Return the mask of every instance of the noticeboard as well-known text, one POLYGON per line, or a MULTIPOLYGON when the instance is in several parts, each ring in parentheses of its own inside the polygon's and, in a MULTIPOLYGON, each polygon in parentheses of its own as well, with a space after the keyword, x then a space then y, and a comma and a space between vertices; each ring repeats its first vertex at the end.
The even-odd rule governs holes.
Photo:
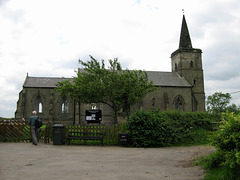
POLYGON ((100 123, 102 120, 102 114, 101 110, 86 110, 85 113, 85 118, 86 116, 85 120, 88 122, 86 123, 100 123))

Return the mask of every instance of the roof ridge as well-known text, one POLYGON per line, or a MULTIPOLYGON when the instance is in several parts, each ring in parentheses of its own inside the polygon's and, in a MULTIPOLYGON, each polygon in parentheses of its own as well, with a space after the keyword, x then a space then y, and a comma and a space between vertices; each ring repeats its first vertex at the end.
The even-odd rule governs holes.
POLYGON ((64 79, 68 79, 72 77, 49 77, 43 76, 45 77, 33 76, 29 76, 26 78, 49 78, 47 79, 52 78, 64 79))

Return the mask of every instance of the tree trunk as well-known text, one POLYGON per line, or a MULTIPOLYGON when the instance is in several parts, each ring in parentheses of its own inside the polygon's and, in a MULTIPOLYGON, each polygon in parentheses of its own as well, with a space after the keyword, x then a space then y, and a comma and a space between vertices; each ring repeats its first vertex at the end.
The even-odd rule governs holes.
POLYGON ((118 123, 118 117, 117 113, 118 111, 114 109, 114 124, 117 125, 118 123))

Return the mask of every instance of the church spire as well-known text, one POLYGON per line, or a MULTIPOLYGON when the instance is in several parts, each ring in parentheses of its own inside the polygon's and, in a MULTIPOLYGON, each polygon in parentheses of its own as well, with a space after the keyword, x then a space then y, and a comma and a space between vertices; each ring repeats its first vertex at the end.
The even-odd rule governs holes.
POLYGON ((185 15, 183 15, 182 25, 180 39, 179 48, 192 48, 192 44, 191 41, 190 36, 187 25, 185 18, 185 15))

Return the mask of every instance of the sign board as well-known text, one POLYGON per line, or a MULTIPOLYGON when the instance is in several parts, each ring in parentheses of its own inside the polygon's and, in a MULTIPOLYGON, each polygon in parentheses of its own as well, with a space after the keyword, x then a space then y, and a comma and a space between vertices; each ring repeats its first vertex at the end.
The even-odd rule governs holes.
POLYGON ((87 123, 100 123, 101 120, 102 122, 102 114, 101 110, 86 110, 85 113, 85 115, 87 123))

